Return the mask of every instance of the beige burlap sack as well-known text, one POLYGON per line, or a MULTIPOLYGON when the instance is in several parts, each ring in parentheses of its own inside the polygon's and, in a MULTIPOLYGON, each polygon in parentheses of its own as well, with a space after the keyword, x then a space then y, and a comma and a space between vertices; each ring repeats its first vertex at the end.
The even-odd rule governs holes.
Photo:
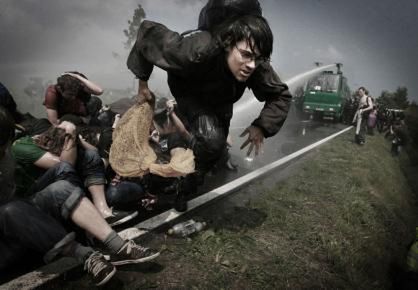
POLYGON ((175 148, 171 150, 171 158, 169 164, 156 164, 154 163, 150 165, 150 172, 157 175, 165 177, 177 177, 184 176, 188 174, 193 173, 195 168, 194 156, 193 151, 189 149, 179 148, 175 148))
POLYGON ((114 171, 121 176, 126 177, 141 177, 148 172, 150 165, 156 161, 157 157, 154 151, 149 145, 149 132, 153 116, 153 110, 147 102, 140 105, 137 104, 132 107, 123 115, 113 133, 113 142, 110 149, 109 160, 114 171))

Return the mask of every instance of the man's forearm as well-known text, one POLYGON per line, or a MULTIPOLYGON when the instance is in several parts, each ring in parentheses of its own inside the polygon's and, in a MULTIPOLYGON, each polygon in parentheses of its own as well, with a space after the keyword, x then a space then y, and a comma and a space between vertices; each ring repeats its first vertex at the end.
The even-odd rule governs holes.
POLYGON ((81 81, 86 87, 89 91, 91 93, 95 95, 99 95, 103 94, 103 90, 100 86, 89 80, 77 74, 69 73, 65 73, 81 81))
POLYGON ((69 163, 74 166, 76 164, 77 152, 77 147, 75 139, 75 135, 73 135, 67 134, 64 145, 64 147, 60 155, 60 161, 65 161, 69 163))
POLYGON ((56 110, 50 109, 45 110, 47 111, 47 117, 49 121, 52 125, 58 125, 59 121, 58 123, 58 114, 56 110))
POLYGON ((170 116, 179 134, 188 140, 192 139, 191 138, 191 136, 189 132, 185 127, 182 121, 178 117, 174 111, 173 110, 170 114, 170 116))
POLYGON ((138 94, 140 94, 145 91, 149 91, 148 82, 143 80, 139 79, 138 86, 138 94))

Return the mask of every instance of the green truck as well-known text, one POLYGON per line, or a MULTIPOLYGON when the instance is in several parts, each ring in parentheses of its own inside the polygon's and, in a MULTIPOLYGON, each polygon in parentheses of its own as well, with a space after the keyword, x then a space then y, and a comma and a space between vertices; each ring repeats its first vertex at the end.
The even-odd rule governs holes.
POLYGON ((345 76, 343 76, 341 69, 342 64, 336 64, 337 68, 336 72, 332 71, 324 71, 310 79, 307 83, 300 100, 300 106, 305 115, 306 118, 311 118, 320 119, 327 118, 332 119, 335 121, 341 121, 345 105, 350 98, 350 90, 347 84, 347 80, 345 76))

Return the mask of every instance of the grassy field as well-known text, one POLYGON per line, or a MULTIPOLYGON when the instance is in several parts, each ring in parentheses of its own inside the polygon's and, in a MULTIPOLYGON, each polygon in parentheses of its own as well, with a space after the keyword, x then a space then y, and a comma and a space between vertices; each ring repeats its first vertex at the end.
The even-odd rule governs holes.
MULTIPOLYGON (((349 132, 320 147, 300 161, 285 180, 279 181, 280 171, 273 173, 257 183, 246 188, 243 193, 251 191, 253 197, 240 206, 230 204, 227 210, 215 205, 208 214, 197 214, 196 219, 205 219, 209 224, 206 230, 187 239, 167 237, 164 233, 153 234, 151 243, 164 250, 156 263, 146 266, 129 266, 119 269, 116 278, 106 288, 133 289, 390 289, 394 269, 403 265, 408 245, 414 238, 418 214, 416 196, 408 180, 417 184, 417 177, 405 151, 400 158, 390 156, 390 143, 379 135, 368 138, 365 146, 359 147, 351 141, 353 132, 349 132), (207 221, 208 215, 214 218, 207 221)), ((59 288, 72 288, 87 287, 88 283, 86 277, 72 282, 60 284, 59 288)))

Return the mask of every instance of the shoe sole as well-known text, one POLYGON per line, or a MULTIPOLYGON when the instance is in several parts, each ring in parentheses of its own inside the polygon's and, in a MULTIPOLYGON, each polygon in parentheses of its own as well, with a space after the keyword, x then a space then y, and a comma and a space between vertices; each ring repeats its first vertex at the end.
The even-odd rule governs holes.
POLYGON ((146 262, 154 259, 160 255, 160 252, 159 252, 155 254, 150 256, 139 259, 133 260, 127 260, 111 262, 111 264, 115 265, 116 266, 130 264, 136 264, 146 262))
POLYGON ((103 280, 96 284, 94 285, 99 286, 104 285, 106 283, 114 276, 116 272, 116 268, 113 268, 112 272, 109 273, 103 280))
POLYGON ((75 240, 75 234, 76 233, 72 232, 68 234, 61 240, 56 244, 55 244, 53 248, 46 253, 43 258, 46 263, 50 263, 51 262, 61 253, 62 253, 63 248, 67 246, 72 242, 75 240))
POLYGON ((138 211, 135 212, 125 217, 124 218, 114 222, 111 224, 108 225, 111 226, 111 227, 119 225, 124 223, 128 221, 133 219, 134 218, 138 215, 138 211))

